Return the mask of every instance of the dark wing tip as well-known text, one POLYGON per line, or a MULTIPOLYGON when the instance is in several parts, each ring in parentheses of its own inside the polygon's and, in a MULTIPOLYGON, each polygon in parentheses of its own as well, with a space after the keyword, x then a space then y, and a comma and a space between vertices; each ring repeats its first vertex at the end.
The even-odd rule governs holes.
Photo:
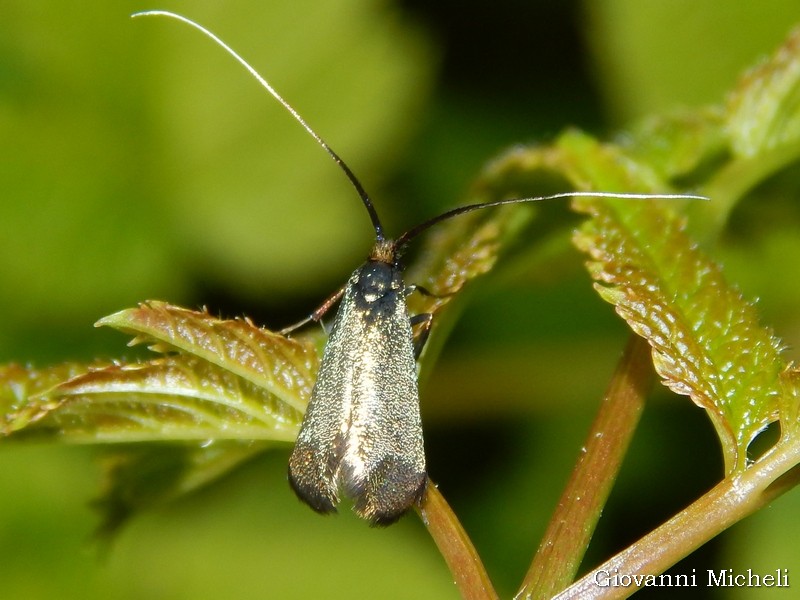
POLYGON ((316 463, 312 460, 306 460, 309 454, 314 455, 309 451, 303 452, 298 445, 293 452, 290 459, 288 470, 288 479, 291 487, 299 499, 305 503, 316 512, 323 514, 335 513, 339 500, 335 485, 319 473, 314 467, 316 463))
POLYGON ((365 488, 359 496, 351 496, 354 500, 354 511, 361 517, 367 520, 374 526, 386 526, 395 522, 417 503, 421 500, 425 492, 428 479, 425 471, 418 471, 404 461, 390 458, 383 460, 371 474, 365 488))

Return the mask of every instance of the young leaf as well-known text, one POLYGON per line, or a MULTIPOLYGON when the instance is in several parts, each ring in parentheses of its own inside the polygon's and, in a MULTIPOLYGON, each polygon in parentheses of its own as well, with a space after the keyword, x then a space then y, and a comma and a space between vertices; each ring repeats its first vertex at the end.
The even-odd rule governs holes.
POLYGON ((174 356, 154 360, 146 363, 94 369, 55 387, 31 403, 41 405, 39 421, 34 425, 37 432, 47 431, 67 442, 126 442, 223 439, 254 440, 264 439, 291 442, 297 435, 301 413, 282 402, 270 392, 231 372, 192 356, 174 356))
POLYGON ((732 147, 737 156, 748 157, 764 154, 781 147, 800 143, 800 28, 796 28, 770 59, 746 73, 728 102, 728 130, 732 147))
POLYGON ((77 363, 67 363, 40 369, 12 364, 0 366, 0 439, 26 427, 54 407, 45 402, 31 402, 31 398, 41 395, 58 384, 86 372, 90 367, 77 363))
POLYGON ((655 367, 665 384, 677 393, 689 395, 694 402, 708 411, 722 444, 727 473, 745 469, 747 446, 764 427, 778 417, 778 377, 783 368, 780 342, 770 331, 759 326, 755 308, 726 282, 719 267, 699 250, 684 233, 682 220, 662 204, 580 200, 574 203, 576 209, 592 217, 573 238, 576 246, 591 256, 588 269, 602 298, 610 302, 636 333, 647 339, 652 348, 655 367))
POLYGON ((289 339, 256 327, 246 320, 219 320, 206 313, 177 308, 161 302, 152 302, 105 318, 99 322, 136 334, 135 342, 150 341, 152 350, 174 353, 145 363, 90 368, 54 387, 53 380, 60 375, 74 373, 66 369, 56 370, 33 386, 21 389, 18 382, 37 376, 37 372, 16 373, 10 384, 17 382, 17 399, 6 414, 4 433, 23 429, 58 436, 60 440, 78 442, 109 442, 202 440, 268 440, 290 442, 295 438, 319 362, 316 346, 307 341, 289 339))
POLYGON ((131 344, 147 342, 152 350, 159 352, 180 352, 195 356, 231 372, 268 391, 293 408, 304 412, 312 388, 319 360, 316 350, 311 343, 291 339, 255 326, 248 320, 220 320, 205 312, 192 311, 157 301, 150 301, 135 309, 124 310, 99 320, 96 326, 109 326, 136 336, 131 344))

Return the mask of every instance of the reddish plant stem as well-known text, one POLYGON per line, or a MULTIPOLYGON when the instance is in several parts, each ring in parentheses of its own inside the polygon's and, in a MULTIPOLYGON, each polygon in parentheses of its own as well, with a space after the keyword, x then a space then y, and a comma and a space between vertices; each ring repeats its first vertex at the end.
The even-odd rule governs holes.
POLYGON ((634 578, 638 577, 641 584, 648 575, 656 576, 735 523, 763 507, 788 490, 797 485, 800 475, 796 467, 800 458, 800 441, 794 440, 786 443, 781 442, 755 464, 742 473, 725 479, 684 510, 643 538, 586 575, 554 598, 558 600, 608 600, 628 597, 641 587, 634 578), (606 578, 614 575, 625 578, 622 585, 612 585, 613 580, 606 578))
POLYGON ((637 336, 631 336, 594 421, 571 477, 562 495, 541 543, 516 598, 549 599, 568 586, 574 579, 618 472, 643 409, 645 396, 654 379, 648 343, 637 336))
POLYGON ((462 595, 465 600, 497 600, 498 597, 479 557, 469 538, 452 510, 438 490, 434 483, 430 481, 424 498, 417 510, 422 520, 438 547, 447 564, 462 595))

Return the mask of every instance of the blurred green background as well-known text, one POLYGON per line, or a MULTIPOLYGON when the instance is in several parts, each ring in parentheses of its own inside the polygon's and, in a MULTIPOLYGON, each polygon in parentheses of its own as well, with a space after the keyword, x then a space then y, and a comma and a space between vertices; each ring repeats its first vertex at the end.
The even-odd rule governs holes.
MULTIPOLYGON (((235 63, 195 32, 168 20, 129 20, 136 10, 162 8, 180 12, 212 28, 253 63, 348 162, 371 193, 388 230, 395 233, 458 202, 482 164, 510 144, 544 142, 568 124, 602 135, 640 115, 719 101, 743 69, 774 49, 800 17, 796 0, 733 3, 722 0, 617 0, 577 2, 308 0, 256 2, 83 2, 79 8, 51 0, 5 0, 0 8, 0 315, 0 360, 43 365, 62 360, 133 356, 123 336, 91 327, 98 318, 146 299, 159 299, 228 316, 247 315, 274 328, 299 319, 338 286, 364 257, 372 240, 369 222, 344 177, 317 146, 235 63)), ((101 479, 94 449, 9 444, 0 448, 0 582, 2 598, 303 598, 310 597, 457 598, 457 593, 436 548, 413 516, 386 530, 372 530, 348 514, 322 519, 296 501, 285 482, 286 450, 267 455, 192 497, 135 520, 102 559, 88 538, 97 520, 87 505, 101 479)), ((567 254, 544 269, 516 274, 475 294, 422 395, 429 471, 462 520, 503 596, 511 596, 527 567, 627 335, 625 327, 594 294, 576 252, 567 254)), ((642 423, 585 565, 590 567, 658 524, 716 482, 722 474, 717 441, 701 410, 659 389, 642 423)), ((762 315, 798 356, 800 280, 790 277, 798 256, 798 214, 789 197, 774 195, 759 205, 741 208, 718 256, 748 298, 759 297, 762 315)), ((726 568, 766 571, 800 565, 794 540, 800 532, 800 494, 794 493, 723 535, 674 570, 726 568)), ((680 590, 683 598, 781 598, 781 590, 698 590, 680 590)), ((797 190, 797 169, 779 177, 797 190)))

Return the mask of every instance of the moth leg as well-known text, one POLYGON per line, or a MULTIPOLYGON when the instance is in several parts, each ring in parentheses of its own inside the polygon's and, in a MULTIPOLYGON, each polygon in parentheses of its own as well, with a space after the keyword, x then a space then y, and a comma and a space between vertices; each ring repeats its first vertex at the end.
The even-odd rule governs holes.
POLYGON ((285 336, 311 322, 320 322, 321 318, 327 313, 330 308, 340 300, 344 293, 346 286, 343 286, 328 298, 314 311, 308 316, 300 321, 282 329, 278 333, 285 336))
POLYGON ((411 293, 418 292, 425 296, 436 298, 446 298, 455 294, 456 293, 440 294, 436 294, 432 292, 423 286, 417 284, 414 284, 406 286, 405 291, 406 296, 410 295, 411 293))
MULTIPOLYGON (((430 313, 421 313, 410 318, 411 325, 414 327, 421 324, 420 330, 415 339, 414 344, 414 357, 416 361, 419 358, 423 350, 429 336, 434 316, 430 313)), ((406 287, 405 294, 410 295, 411 293, 418 292, 425 296, 436 298, 446 298, 455 294, 455 292, 446 294, 435 294, 423 286, 417 284, 413 284, 406 287)))
POLYGON ((418 334, 416 336, 414 342, 414 357, 416 361, 420 356, 428 339, 433 321, 433 315, 430 313, 422 313, 410 317, 410 321, 412 328, 420 325, 418 334))

